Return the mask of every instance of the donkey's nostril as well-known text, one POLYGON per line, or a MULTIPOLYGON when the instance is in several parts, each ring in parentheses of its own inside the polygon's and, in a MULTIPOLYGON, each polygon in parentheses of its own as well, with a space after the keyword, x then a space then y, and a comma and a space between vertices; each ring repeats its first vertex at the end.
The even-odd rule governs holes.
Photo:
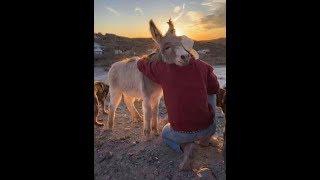
POLYGON ((187 56, 181 55, 181 59, 183 59, 183 61, 186 57, 187 56))

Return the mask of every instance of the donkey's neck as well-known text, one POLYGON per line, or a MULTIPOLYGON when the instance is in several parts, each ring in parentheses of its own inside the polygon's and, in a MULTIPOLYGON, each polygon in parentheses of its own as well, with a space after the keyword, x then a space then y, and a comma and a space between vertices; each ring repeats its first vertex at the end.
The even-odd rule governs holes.
POLYGON ((162 61, 162 56, 159 49, 156 49, 155 51, 147 56, 147 59, 151 61, 162 61))

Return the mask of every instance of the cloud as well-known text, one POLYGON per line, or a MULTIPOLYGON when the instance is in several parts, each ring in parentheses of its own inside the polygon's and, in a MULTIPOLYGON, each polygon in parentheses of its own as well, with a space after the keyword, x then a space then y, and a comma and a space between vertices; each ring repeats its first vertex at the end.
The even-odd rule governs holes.
POLYGON ((200 4, 205 5, 209 5, 209 6, 215 3, 226 3, 226 0, 205 0, 200 4))
POLYGON ((115 15, 118 16, 120 15, 120 13, 112 8, 107 6, 106 9, 115 15))
POLYGON ((194 2, 196 1, 191 1, 191 2, 188 3, 191 4, 193 5, 198 3, 194 2))
POLYGON ((182 6, 182 10, 181 11, 178 15, 178 16, 173 19, 173 21, 177 21, 181 16, 182 18, 183 13, 184 15, 185 4, 185 2, 182 6))
POLYGON ((205 17, 200 20, 202 21, 200 21, 203 26, 207 29, 218 28, 225 27, 226 25, 226 18, 225 13, 223 14, 217 15, 213 14, 206 16, 205 17))
POLYGON ((181 9, 180 6, 176 6, 173 11, 175 13, 179 13, 181 9))
POLYGON ((143 15, 143 10, 141 8, 137 7, 136 7, 134 11, 139 14, 142 15, 143 15))
POLYGON ((211 12, 211 14, 214 13, 222 7, 220 6, 224 6, 225 9, 226 1, 227 0, 205 0, 205 1, 201 3, 201 5, 207 7, 210 14, 211 12))
POLYGON ((202 1, 201 5, 206 6, 208 9, 209 14, 208 15, 201 18, 199 23, 203 28, 208 29, 218 28, 225 27, 226 25, 226 0, 207 0, 203 2, 202 1))
POLYGON ((181 17, 183 17, 181 16, 185 13, 184 12, 180 12, 182 13, 178 13, 180 14, 172 20, 175 21, 176 21, 181 17))
POLYGON ((207 29, 223 27, 226 26, 226 7, 224 3, 224 6, 222 6, 214 11, 212 14, 208 15, 205 17, 201 19, 201 23, 206 25, 206 27, 207 29))
POLYGON ((198 12, 193 11, 189 11, 186 15, 190 18, 191 21, 196 22, 200 21, 204 16, 200 13, 198 12))

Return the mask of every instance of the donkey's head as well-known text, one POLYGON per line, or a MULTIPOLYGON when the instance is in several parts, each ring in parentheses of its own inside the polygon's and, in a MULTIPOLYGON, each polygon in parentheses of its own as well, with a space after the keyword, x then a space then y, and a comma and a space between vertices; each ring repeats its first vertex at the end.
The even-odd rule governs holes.
POLYGON ((151 19, 149 23, 150 27, 150 31, 153 39, 157 44, 161 54, 162 58, 163 61, 170 64, 175 64, 181 66, 187 65, 192 57, 195 58, 189 50, 192 49, 194 42, 189 38, 185 36, 176 36, 174 26, 170 18, 168 22, 169 28, 164 37, 151 19))

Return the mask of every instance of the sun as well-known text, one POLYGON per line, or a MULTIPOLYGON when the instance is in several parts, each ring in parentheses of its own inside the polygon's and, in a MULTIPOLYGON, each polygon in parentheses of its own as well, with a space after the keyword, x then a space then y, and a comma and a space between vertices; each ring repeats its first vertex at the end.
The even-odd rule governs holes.
MULTIPOLYGON (((182 29, 181 27, 177 27, 175 24, 175 31, 177 36, 179 36, 186 35, 183 33, 185 33, 182 29)), ((161 24, 160 28, 159 28, 162 33, 163 33, 167 32, 168 28, 168 24, 166 23, 162 23, 164 24, 161 24)))
POLYGON ((175 29, 176 33, 177 36, 181 36, 184 35, 184 31, 180 28, 177 28, 175 29))

